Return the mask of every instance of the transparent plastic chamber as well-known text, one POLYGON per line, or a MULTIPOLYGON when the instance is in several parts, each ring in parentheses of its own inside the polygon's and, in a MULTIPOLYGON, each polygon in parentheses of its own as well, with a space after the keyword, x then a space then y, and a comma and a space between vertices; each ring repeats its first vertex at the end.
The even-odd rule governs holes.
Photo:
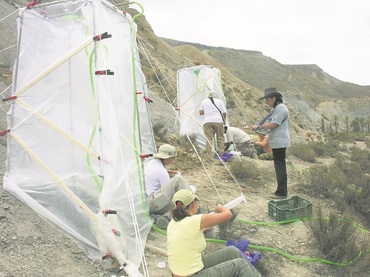
POLYGON ((130 15, 124 13, 106 1, 96 0, 80 0, 76 1, 62 1, 38 5, 27 9, 20 9, 18 17, 18 53, 14 68, 13 97, 8 115, 7 169, 4 178, 4 188, 21 200, 75 241, 91 259, 101 259, 104 254, 112 252, 121 264, 126 261, 138 268, 142 263, 144 248, 151 224, 145 199, 145 190, 142 154, 156 153, 145 97, 147 93, 146 82, 141 70, 136 42, 136 26, 130 15))
MULTIPOLYGON (((211 66, 205 65, 201 65, 192 67, 179 69, 177 73, 177 100, 179 115, 178 113, 178 118, 180 126, 180 135, 184 135, 195 136, 198 146, 205 150, 206 140, 203 131, 203 126, 204 116, 199 115, 199 111, 201 103, 204 99, 208 97, 211 91, 215 92, 220 100, 223 101, 226 107, 226 99, 223 93, 220 70, 211 66)), ((229 121, 227 116, 226 123, 228 124, 229 121)))

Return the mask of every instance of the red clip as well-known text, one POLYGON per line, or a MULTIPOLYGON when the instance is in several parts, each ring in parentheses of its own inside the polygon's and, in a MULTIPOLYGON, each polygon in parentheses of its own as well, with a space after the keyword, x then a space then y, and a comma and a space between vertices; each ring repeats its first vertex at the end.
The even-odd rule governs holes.
POLYGON ((144 100, 150 103, 154 103, 153 102, 149 97, 145 96, 144 97, 143 96, 144 100))
POLYGON ((116 214, 118 213, 114 210, 105 210, 101 212, 105 215, 103 216, 106 216, 110 214, 116 214))
POLYGON ((94 37, 93 38, 94 41, 99 41, 107 38, 111 38, 112 36, 111 34, 107 34, 109 33, 107 32, 104 33, 100 35, 97 35, 94 37))
POLYGON ((181 109, 178 107, 176 107, 175 110, 179 111, 181 109))
POLYGON ((34 6, 40 3, 36 0, 31 0, 29 4, 27 5, 27 9, 29 9, 34 6))
POLYGON ((118 230, 114 229, 112 229, 113 234, 119 237, 121 236, 121 234, 118 230))
POLYGON ((17 99, 17 96, 12 96, 4 99, 2 99, 2 102, 5 102, 15 100, 17 99))
POLYGON ((4 136, 8 134, 9 132, 10 134, 10 129, 6 129, 8 130, 5 130, 1 132, 0 131, 0 136, 4 136))
POLYGON ((154 155, 152 154, 141 154, 140 157, 142 159, 149 158, 147 157, 151 157, 154 155))
POLYGON ((109 69, 107 70, 101 70, 95 71, 95 75, 114 75, 114 72, 109 69))
POLYGON ((137 95, 142 94, 142 92, 136 92, 137 95))
POLYGON ((102 260, 104 260, 108 258, 112 258, 113 257, 112 253, 108 252, 110 253, 105 254, 102 258, 102 260))

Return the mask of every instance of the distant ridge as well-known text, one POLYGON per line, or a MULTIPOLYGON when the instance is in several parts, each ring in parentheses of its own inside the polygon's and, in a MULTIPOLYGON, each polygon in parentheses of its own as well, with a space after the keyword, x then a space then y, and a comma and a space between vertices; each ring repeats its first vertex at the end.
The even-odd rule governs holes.
POLYGON ((370 96, 370 86, 363 86, 342 81, 330 75, 322 70, 319 66, 314 64, 302 65, 289 65, 282 64, 271 58, 263 55, 263 52, 252 50, 240 50, 222 47, 218 47, 208 46, 197 43, 191 43, 173 40, 174 39, 161 38, 167 43, 175 47, 186 45, 190 45, 195 47, 201 51, 207 51, 209 55, 216 59, 231 72, 240 79, 262 90, 267 87, 274 86, 283 91, 289 91, 304 92, 305 95, 316 103, 329 98, 348 98, 364 96, 370 96))

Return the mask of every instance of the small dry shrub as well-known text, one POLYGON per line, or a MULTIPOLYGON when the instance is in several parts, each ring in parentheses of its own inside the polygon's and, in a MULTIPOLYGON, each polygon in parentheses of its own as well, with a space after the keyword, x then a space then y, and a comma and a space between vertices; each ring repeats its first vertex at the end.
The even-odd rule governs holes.
POLYGON ((317 162, 316 161, 316 155, 315 151, 311 148, 309 144, 293 144, 289 149, 290 153, 303 161, 313 163, 317 162))
POLYGON ((357 163, 352 162, 349 160, 343 160, 337 159, 335 163, 336 167, 337 165, 338 167, 346 177, 348 181, 348 182, 353 184, 358 182, 359 178, 361 178, 363 170, 362 170, 360 165, 357 163))
POLYGON ((227 103, 228 109, 233 110, 235 107, 236 109, 236 104, 234 100, 228 100, 227 103))
POLYGON ((337 167, 341 170, 347 181, 339 184, 339 189, 344 192, 341 197, 337 196, 338 198, 335 200, 339 203, 343 203, 343 200, 366 218, 368 224, 370 224, 370 181, 366 174, 364 174, 370 166, 370 163, 368 153, 355 148, 352 152, 351 160, 346 159, 342 157, 338 156, 335 163, 337 167))
POLYGON ((166 140, 165 139, 165 137, 168 131, 163 122, 158 122, 154 124, 153 123, 152 129, 153 127, 153 132, 154 136, 159 138, 162 141, 166 140))
POLYGON ((347 178, 339 168, 335 165, 329 167, 320 165, 315 165, 317 166, 313 166, 308 170, 306 170, 301 173, 299 181, 302 185, 302 189, 308 194, 315 196, 323 195, 326 197, 330 197, 332 191, 339 187, 339 188, 344 187, 347 183, 347 178))
POLYGON ((370 153, 369 151, 365 151, 358 148, 354 148, 352 151, 351 156, 351 161, 358 164, 360 166, 361 170, 367 171, 370 167, 370 153))
POLYGON ((365 141, 368 133, 362 132, 337 132, 339 133, 334 133, 330 134, 330 138, 331 138, 338 141, 346 142, 361 141, 365 141))
POLYGON ((348 216, 338 216, 332 212, 327 218, 323 213, 321 207, 319 207, 317 213, 317 220, 304 221, 305 225, 310 229, 320 249, 325 256, 326 259, 336 262, 348 263, 356 259, 363 250, 363 242, 360 237, 358 232, 352 223, 352 218, 348 216))
POLYGON ((350 268, 350 275, 347 276, 370 276, 370 255, 369 246, 363 250, 363 251, 361 256, 359 260, 355 263, 353 268, 350 268), (362 274, 364 275, 359 275, 362 274))
POLYGON ((364 142, 368 149, 369 148, 370 150, 370 138, 366 138, 364 142))
POLYGON ((234 176, 239 179, 250 178, 257 178, 259 175, 258 171, 255 168, 252 164, 242 160, 232 160, 230 163, 230 171, 233 175, 234 176))
POLYGON ((193 146, 195 146, 196 150, 199 150, 199 147, 196 140, 197 138, 195 134, 191 134, 189 135, 184 135, 180 136, 180 137, 178 141, 178 145, 183 148, 186 149, 193 149, 193 146))
POLYGON ((322 142, 310 143, 309 145, 313 150, 316 154, 317 156, 322 157, 331 157, 335 155, 339 150, 340 147, 339 146, 338 142, 332 141, 334 140, 330 140, 327 142, 322 142))
MULTIPOLYGON (((362 174, 358 183, 348 185, 342 188, 344 192, 344 200, 351 206, 361 214, 363 215, 366 220, 368 225, 370 225, 370 201, 369 203, 370 195, 370 186, 369 182, 366 177, 362 174)), ((342 199, 337 199, 337 203, 342 203, 342 199)))

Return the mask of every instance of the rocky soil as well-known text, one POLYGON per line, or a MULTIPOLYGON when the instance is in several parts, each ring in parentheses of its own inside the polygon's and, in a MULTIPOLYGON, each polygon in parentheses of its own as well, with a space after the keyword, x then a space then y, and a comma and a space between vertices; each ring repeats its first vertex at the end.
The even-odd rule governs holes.
MULTIPOLYGON (((172 169, 179 169, 187 180, 196 187, 204 210, 210 209, 218 203, 226 203, 243 193, 248 201, 237 208, 238 214, 237 219, 248 220, 248 223, 235 220, 228 229, 226 240, 248 239, 251 243, 250 251, 260 251, 263 255, 257 266, 262 276, 291 277, 346 276, 368 276, 350 272, 356 271, 356 264, 349 269, 318 262, 297 261, 276 253, 280 251, 286 254, 300 258, 325 258, 319 250, 316 242, 305 224, 299 221, 285 225, 278 224, 269 217, 268 210, 269 195, 275 188, 275 176, 272 162, 241 158, 242 162, 254 168, 256 172, 256 178, 237 180, 230 172, 231 161, 226 164, 210 159, 202 163, 194 153, 193 149, 187 144, 178 145, 179 140, 174 125, 167 124, 168 133, 164 141, 177 145, 180 153, 172 169), (271 250, 259 250, 262 246, 271 250)), ((17 199, 2 189, 2 180, 5 172, 6 148, 6 135, 0 138, 0 277, 23 276, 45 277, 54 276, 124 276, 109 270, 115 269, 115 265, 108 262, 92 261, 68 238, 57 231, 54 227, 17 199)), ((150 276, 158 277, 171 276, 167 266, 159 269, 158 262, 167 262, 165 251, 166 236, 153 229, 148 238, 145 255, 150 276)), ((300 171, 312 166, 288 155, 288 174, 290 195, 299 195, 311 201, 314 211, 321 205, 326 211, 336 211, 336 205, 330 200, 323 198, 313 198, 304 194, 299 181, 300 171)), ((12 54, 0 52, 0 93, 6 96, 10 92, 5 90, 11 83, 12 54)), ((165 118, 173 116, 171 106, 158 98, 155 105, 151 106, 152 122, 163 122, 165 118)), ((0 131, 7 129, 6 112, 9 108, 8 104, 1 102, 0 131)), ((1 49, 16 43, 13 36, 3 36, 1 49)), ((0 5, 0 13, 3 17, 11 12, 11 8, 2 1, 0 5)), ((208 251, 225 245, 220 242, 208 242, 208 251)), ((320 161, 322 163, 330 163, 330 159, 320 161)), ((13 24, 7 21, 6 26, 13 24)), ((6 29, 0 28, 2 33, 6 29)), ((165 142, 158 140, 158 144, 165 142)), ((240 160, 237 156, 234 161, 240 160)), ((19 5, 23 1, 17 1, 19 5)))
MULTIPOLYGON (((237 220, 229 227, 226 238, 231 240, 246 239, 251 241, 251 245, 271 248, 275 251, 261 251, 262 257, 257 267, 263 276, 298 276, 303 277, 326 276, 350 276, 343 268, 324 264, 319 262, 296 262, 273 252, 280 251, 293 256, 303 258, 324 258, 311 234, 305 224, 300 221, 282 225, 275 225, 269 216, 268 211, 269 194, 275 189, 275 179, 272 161, 264 161, 241 158, 243 162, 254 168, 258 177, 251 179, 237 180, 230 174, 229 167, 233 161, 223 164, 215 160, 209 159, 202 164, 198 159, 189 145, 179 148, 179 155, 173 169, 179 169, 187 180, 197 188, 197 193, 202 201, 203 210, 210 209, 218 203, 226 203, 244 193, 248 202, 241 205, 236 209, 239 213, 237 219, 247 220, 256 223, 245 223, 237 220)), ((60 233, 51 225, 40 217, 31 209, 5 191, 1 189, 0 204, 0 260, 1 276, 124 276, 110 271, 115 266, 108 263, 104 264, 100 261, 91 261, 85 255, 71 240, 60 233)), ((160 277, 170 275, 168 267, 158 269, 158 262, 168 262, 164 254, 166 237, 159 232, 152 230, 148 238, 145 255, 150 276, 160 277)), ((293 156, 288 156, 288 170, 290 195, 298 195, 312 201, 314 211, 319 205, 324 206, 327 211, 335 209, 335 205, 329 200, 321 198, 313 199, 302 193, 299 181, 299 175, 301 170, 312 166, 297 159, 293 156)), ((1 137, 0 152, 1 161, 0 166, 1 182, 5 171, 6 145, 5 137, 1 137)), ((176 144, 178 139, 176 134, 169 133, 166 137, 166 142, 176 144)), ((208 250, 223 247, 223 243, 209 242, 208 250)), ((0 130, 6 129, 5 115, 3 112, 0 121, 0 130)), ((161 116, 166 115, 166 103, 160 104, 161 116)), ((251 247, 249 251, 259 251, 251 247)), ((173 111, 168 109, 168 116, 173 111)), ((160 120, 159 116, 152 120, 160 120)), ((234 161, 240 159, 233 156, 234 161)), ((321 162, 328 163, 328 159, 321 162)))

